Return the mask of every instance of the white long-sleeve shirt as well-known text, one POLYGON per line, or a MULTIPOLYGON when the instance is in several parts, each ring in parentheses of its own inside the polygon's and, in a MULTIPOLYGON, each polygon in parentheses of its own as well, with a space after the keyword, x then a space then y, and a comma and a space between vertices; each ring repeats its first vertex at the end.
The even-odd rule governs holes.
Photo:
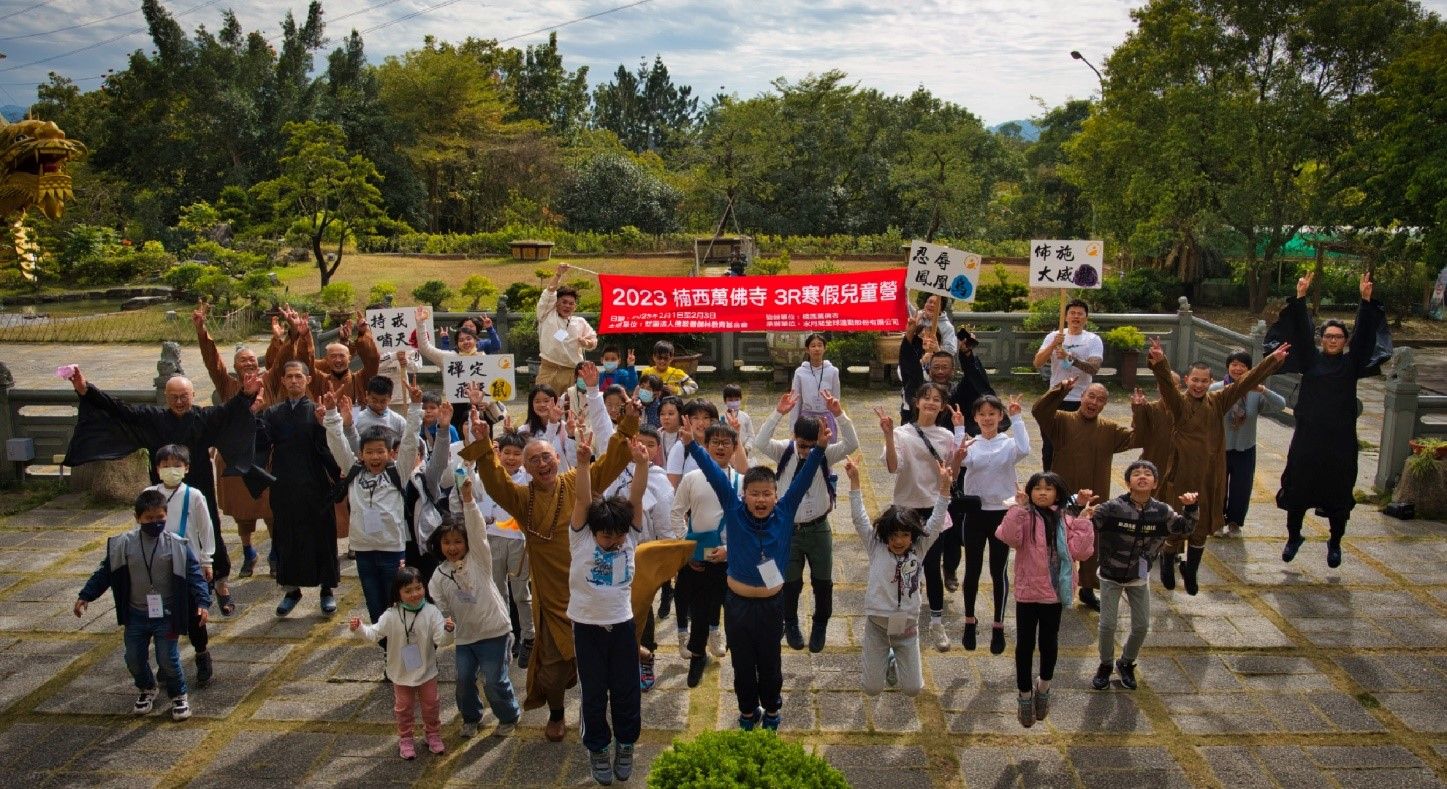
MULTIPOLYGON (((795 523, 805 523, 827 515, 831 507, 828 490, 822 472, 816 472, 815 478, 806 492, 796 512, 795 523)), ((754 443, 755 450, 777 462, 781 459, 792 442, 771 439, 783 415, 774 409, 761 427, 754 443)), ((847 414, 841 414, 836 420, 840 435, 827 446, 825 454, 826 462, 831 464, 842 460, 857 449, 859 445, 857 434, 847 414)), ((780 488, 786 488, 807 457, 807 453, 795 450, 787 468, 778 469, 778 484, 780 488)))
POLYGON ((492 578, 492 558, 485 521, 476 503, 469 502, 463 509, 469 551, 460 562, 443 560, 429 580, 429 593, 444 615, 453 618, 455 625, 454 636, 458 644, 468 644, 505 635, 511 632, 508 608, 492 578))
POLYGON ((866 616, 887 617, 901 614, 910 620, 917 620, 920 608, 920 592, 924 557, 939 533, 948 516, 949 499, 939 495, 936 484, 936 497, 931 514, 924 526, 926 535, 917 541, 901 556, 894 555, 885 543, 878 540, 873 525, 864 506, 862 493, 858 488, 850 491, 852 518, 856 531, 869 558, 869 562, 864 607, 866 616))
POLYGON ((1030 441, 1025 419, 1017 418, 1012 419, 1009 433, 997 433, 991 440, 979 435, 970 447, 963 462, 964 474, 961 490, 964 494, 980 496, 983 510, 1008 510, 1007 499, 1013 500, 1017 486, 1016 464, 1030 454, 1030 441))
POLYGON ((387 677, 396 685, 417 687, 437 677, 436 650, 452 641, 452 634, 445 630, 445 617, 437 606, 424 602, 422 609, 415 614, 402 608, 400 603, 390 606, 375 625, 364 622, 357 632, 362 637, 375 643, 386 637, 387 677), (417 645, 419 661, 414 667, 407 667, 404 654, 409 645, 417 645))
MULTIPOLYGON (((724 542, 724 532, 720 529, 724 514, 722 504, 701 470, 695 470, 684 475, 675 492, 671 512, 671 518, 674 532, 682 538, 691 529, 695 534, 718 532, 720 542, 724 542)), ((726 468, 725 472, 735 491, 742 497, 742 475, 732 468, 726 468)))
MULTIPOLYGON (((380 473, 374 474, 363 468, 353 481, 348 492, 350 508, 350 547, 356 551, 401 551, 405 550, 406 530, 405 506, 403 490, 395 486, 384 468, 380 473)), ((327 412, 324 421, 328 447, 343 474, 348 474, 358 460, 343 433, 341 416, 334 408, 327 412)), ((410 405, 398 454, 398 458, 416 458, 423 412, 421 402, 410 405)), ((405 485, 408 476, 399 469, 398 474, 405 485)))
MULTIPOLYGON (((650 464, 648 485, 644 495, 644 519, 638 540, 640 544, 654 540, 683 538, 683 532, 675 528, 671 519, 671 511, 676 493, 663 468, 650 464)), ((604 498, 617 497, 628 499, 636 466, 630 463, 604 491, 604 498)))
POLYGON ((575 314, 564 320, 556 311, 557 293, 556 288, 545 288, 539 298, 536 308, 540 358, 571 369, 584 360, 584 351, 596 348, 598 342, 596 333, 584 318, 575 314), (566 332, 566 338, 560 341, 557 337, 559 330, 566 332))
POLYGON ((148 489, 158 491, 168 498, 165 532, 184 536, 202 567, 209 566, 213 563, 214 547, 214 531, 204 493, 183 482, 178 488, 168 488, 163 484, 157 484, 148 489), (181 531, 183 512, 186 516, 185 533, 181 531))

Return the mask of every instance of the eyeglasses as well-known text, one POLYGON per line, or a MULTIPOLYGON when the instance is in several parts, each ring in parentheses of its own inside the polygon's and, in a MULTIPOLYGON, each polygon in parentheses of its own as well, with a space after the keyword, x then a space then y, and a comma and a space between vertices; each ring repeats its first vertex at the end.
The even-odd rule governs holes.
POLYGON ((1335 340, 1342 341, 1347 339, 1345 334, 1333 333, 1323 334, 1322 340, 1335 340))

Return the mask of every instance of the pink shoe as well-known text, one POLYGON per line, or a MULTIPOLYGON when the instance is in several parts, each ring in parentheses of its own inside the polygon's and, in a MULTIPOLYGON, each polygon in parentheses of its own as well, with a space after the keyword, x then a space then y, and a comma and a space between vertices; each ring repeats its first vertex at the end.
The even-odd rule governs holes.
POLYGON ((410 737, 400 738, 399 745, 399 755, 405 760, 410 760, 415 759, 416 753, 413 739, 410 737))
POLYGON ((443 754, 446 750, 442 739, 439 733, 427 733, 426 740, 429 750, 434 754, 443 754))

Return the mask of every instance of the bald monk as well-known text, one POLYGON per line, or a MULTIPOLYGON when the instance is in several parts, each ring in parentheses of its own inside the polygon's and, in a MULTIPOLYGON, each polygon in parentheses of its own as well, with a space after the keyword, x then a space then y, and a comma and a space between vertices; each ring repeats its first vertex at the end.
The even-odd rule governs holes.
MULTIPOLYGON (((1050 470, 1059 473, 1071 490, 1089 489, 1101 500, 1110 499, 1112 455, 1140 446, 1133 430, 1100 416, 1108 401, 1108 392, 1102 384, 1092 383, 1082 394, 1079 411, 1062 412, 1059 408, 1077 381, 1074 376, 1060 382, 1033 405, 1032 412, 1043 434, 1054 447, 1050 470)), ((1098 612, 1099 602, 1095 592, 1099 585, 1096 555, 1080 562, 1078 573, 1081 585, 1079 596, 1081 603, 1098 612)))
MULTIPOLYGON (((238 390, 223 406, 196 406, 193 382, 182 376, 171 377, 164 386, 166 407, 128 404, 88 383, 78 366, 69 379, 82 404, 82 413, 67 454, 67 466, 94 460, 120 458, 138 449, 145 449, 153 456, 161 447, 171 443, 186 446, 193 460, 183 481, 205 495, 214 530, 213 581, 222 613, 228 617, 236 610, 226 581, 232 568, 221 530, 211 463, 202 461, 215 448, 233 447, 229 454, 234 465, 248 469, 256 429, 251 409, 261 387, 261 379, 250 373, 239 383, 238 390), (110 423, 93 421, 89 414, 99 414, 110 423)), ((160 483, 154 466, 150 471, 153 484, 160 483)))
MULTIPOLYGON (((203 362, 216 392, 217 402, 226 402, 240 390, 242 378, 249 374, 262 376, 262 388, 253 405, 254 410, 265 408, 274 400, 280 387, 280 365, 276 364, 288 344, 294 345, 296 339, 287 336, 291 325, 272 317, 272 338, 264 358, 275 366, 264 371, 254 350, 239 345, 233 356, 232 365, 233 374, 228 368, 206 326, 210 306, 204 301, 199 301, 192 317, 203 362)), ((251 496, 241 477, 222 475, 227 460, 218 452, 215 457, 217 485, 216 506, 235 520, 243 551, 243 561, 238 576, 244 578, 252 575, 257 558, 252 543, 258 520, 264 521, 269 534, 271 530, 271 515, 268 490, 258 499, 251 496)))
MULTIPOLYGON (((1162 501, 1173 501, 1184 492, 1200 492, 1198 519, 1194 531, 1190 534, 1186 560, 1181 566, 1181 578, 1187 594, 1196 595, 1198 590, 1197 574, 1208 536, 1224 524, 1224 504, 1226 492, 1224 418, 1233 406, 1278 369, 1285 360, 1290 344, 1285 343, 1242 378, 1219 390, 1209 391, 1214 379, 1209 365, 1198 361, 1187 372, 1184 391, 1174 388, 1171 368, 1158 340, 1152 337, 1148 360, 1174 425, 1170 457, 1165 467, 1160 495, 1162 501)), ((1161 579, 1166 588, 1174 588, 1174 569, 1183 541, 1178 538, 1168 542, 1161 556, 1161 579)))
MULTIPOLYGON (((564 693, 578 681, 571 623, 567 615, 571 558, 569 524, 575 492, 576 467, 560 474, 560 459, 549 441, 533 437, 523 449, 524 468, 532 478, 527 485, 515 484, 496 458, 491 440, 472 441, 460 454, 464 460, 474 461, 485 490, 503 510, 514 515, 523 535, 530 568, 534 601, 535 645, 528 668, 524 709, 533 709, 547 704, 550 714, 545 732, 548 741, 561 742, 565 734, 564 693)), ((629 441, 637 433, 642 406, 636 400, 629 403, 603 457, 588 467, 590 489, 604 491, 631 461, 629 441)), ((474 431, 485 430, 474 409, 474 431)))

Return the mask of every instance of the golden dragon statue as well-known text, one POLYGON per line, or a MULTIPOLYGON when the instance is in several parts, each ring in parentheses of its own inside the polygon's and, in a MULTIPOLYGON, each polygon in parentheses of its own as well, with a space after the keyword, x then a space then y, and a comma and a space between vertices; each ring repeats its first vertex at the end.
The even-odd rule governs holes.
POLYGON ((73 199, 71 176, 65 170, 67 163, 87 153, 86 146, 71 139, 53 122, 27 119, 13 123, 0 122, 0 220, 9 227, 22 273, 33 282, 36 277, 35 266, 37 253, 22 223, 26 211, 33 207, 49 219, 61 219, 66 202, 73 199))

